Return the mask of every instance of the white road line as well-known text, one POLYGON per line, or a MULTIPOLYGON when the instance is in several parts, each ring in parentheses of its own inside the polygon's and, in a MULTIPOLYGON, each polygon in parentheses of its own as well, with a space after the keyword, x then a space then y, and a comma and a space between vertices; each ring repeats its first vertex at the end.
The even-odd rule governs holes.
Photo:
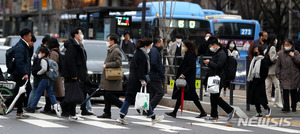
POLYGON ((3 127, 1 124, 0 127, 3 127))
MULTIPOLYGON (((178 116, 175 118, 181 119, 193 121, 198 122, 209 123, 213 123, 211 122, 213 121, 206 121, 206 120, 202 118, 198 118, 185 116, 178 116)), ((213 122, 214 123, 219 123, 217 124, 225 123, 227 122, 217 121, 217 122, 213 122)))
POLYGON ((69 127, 58 124, 42 120, 35 120, 29 119, 25 119, 23 120, 19 120, 33 125, 34 125, 45 128, 67 128, 69 127))
POLYGON ((263 129, 278 131, 288 133, 300 133, 300 130, 288 129, 289 128, 277 127, 272 126, 260 125, 249 125, 252 127, 265 128, 263 129))
POLYGON ((39 119, 48 120, 64 120, 62 119, 57 117, 44 114, 38 113, 25 113, 28 115, 39 119))
POLYGON ((97 121, 79 121, 77 122, 81 123, 94 126, 107 129, 129 129, 129 128, 117 125, 118 124, 113 124, 115 125, 111 124, 105 123, 97 121))
POLYGON ((8 117, 0 116, 0 119, 10 119, 8 117))
POLYGON ((133 122, 131 123, 136 124, 146 126, 157 128, 162 131, 176 133, 178 133, 178 130, 185 131, 191 130, 183 127, 172 126, 158 123, 153 126, 152 127, 152 123, 150 122, 133 122))
MULTIPOLYGON (((126 117, 135 119, 144 121, 149 122, 151 122, 151 118, 147 118, 144 116, 126 116, 125 119, 126 117)), ((174 121, 165 120, 165 119, 160 122, 166 122, 167 123, 172 122, 174 121)))
POLYGON ((79 117, 92 120, 103 121, 116 122, 116 120, 110 119, 97 118, 96 116, 79 116, 79 117))
POLYGON ((224 126, 220 125, 211 124, 199 123, 193 123, 193 125, 194 125, 210 128, 217 129, 226 131, 230 131, 231 133, 231 131, 240 132, 252 132, 254 131, 243 129, 237 128, 224 126))

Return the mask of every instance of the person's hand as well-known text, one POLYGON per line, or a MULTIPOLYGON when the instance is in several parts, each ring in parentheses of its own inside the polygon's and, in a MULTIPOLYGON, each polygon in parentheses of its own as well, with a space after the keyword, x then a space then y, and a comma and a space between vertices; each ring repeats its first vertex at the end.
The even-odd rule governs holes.
POLYGON ((209 64, 210 60, 207 59, 207 60, 202 61, 207 65, 209 64))
POLYGON ((179 79, 180 77, 180 79, 184 79, 184 75, 180 75, 179 79))
POLYGON ((23 78, 24 80, 28 80, 28 75, 27 74, 23 76, 23 78))
POLYGON ((294 52, 290 52, 289 54, 292 58, 294 56, 294 52))
POLYGON ((131 39, 128 40, 133 43, 133 40, 131 39))
POLYGON ((103 67, 104 70, 106 68, 106 64, 104 64, 103 67))
POLYGON ((147 83, 143 83, 142 85, 143 87, 147 86, 147 83))
POLYGON ((75 80, 79 79, 76 77, 71 78, 74 80, 75 80))

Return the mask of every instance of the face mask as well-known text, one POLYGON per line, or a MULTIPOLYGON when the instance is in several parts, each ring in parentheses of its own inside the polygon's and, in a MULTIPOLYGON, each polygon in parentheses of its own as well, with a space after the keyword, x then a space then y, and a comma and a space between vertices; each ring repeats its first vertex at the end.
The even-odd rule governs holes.
POLYGON ((253 52, 253 56, 258 56, 258 52, 253 52))
POLYGON ((38 57, 39 59, 43 57, 42 56, 41 54, 38 54, 38 57))
POLYGON ((80 34, 79 40, 83 41, 82 40, 84 39, 84 35, 82 34, 80 34))
POLYGON ((216 51, 215 48, 211 47, 209 48, 211 52, 215 52, 216 51))
POLYGON ((106 42, 106 46, 109 47, 110 45, 110 43, 108 42, 106 42))
POLYGON ((210 37, 205 37, 206 42, 209 38, 210 37))
POLYGON ((176 41, 177 43, 181 43, 182 41, 182 39, 176 39, 176 41))
POLYGON ((145 50, 148 52, 146 53, 150 53, 150 49, 145 50))
POLYGON ((230 48, 234 48, 236 46, 234 44, 230 44, 230 48))
POLYGON ((187 48, 186 47, 182 47, 182 51, 185 52, 187 51, 187 48))
POLYGON ((291 47, 285 47, 283 48, 287 51, 291 50, 291 47))
POLYGON ((278 42, 277 38, 276 40, 275 38, 274 44, 276 45, 278 42))

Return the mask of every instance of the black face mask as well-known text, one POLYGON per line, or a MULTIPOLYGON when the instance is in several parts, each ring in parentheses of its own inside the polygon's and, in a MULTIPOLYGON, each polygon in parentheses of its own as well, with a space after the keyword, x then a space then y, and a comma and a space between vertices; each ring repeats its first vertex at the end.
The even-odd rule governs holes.
POLYGON ((258 52, 253 52, 253 56, 258 56, 258 52))

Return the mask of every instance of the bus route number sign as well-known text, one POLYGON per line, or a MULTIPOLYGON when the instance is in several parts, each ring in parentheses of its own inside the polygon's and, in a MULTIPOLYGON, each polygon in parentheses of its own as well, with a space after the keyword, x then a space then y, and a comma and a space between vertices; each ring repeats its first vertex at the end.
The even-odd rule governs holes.
POLYGON ((252 29, 240 29, 240 35, 252 35, 252 29))

